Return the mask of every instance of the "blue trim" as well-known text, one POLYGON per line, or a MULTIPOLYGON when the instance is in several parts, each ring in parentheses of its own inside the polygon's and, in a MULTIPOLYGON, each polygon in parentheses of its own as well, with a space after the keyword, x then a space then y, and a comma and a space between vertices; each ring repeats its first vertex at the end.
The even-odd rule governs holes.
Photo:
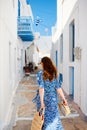
POLYGON ((24 41, 33 41, 34 39, 33 26, 33 24, 31 16, 28 17, 26 16, 22 17, 18 17, 18 25, 17 29, 18 29, 17 33, 20 38, 24 41))
POLYGON ((72 67, 72 95, 74 98, 74 67, 72 67))
POLYGON ((56 49, 56 67, 58 67, 58 51, 56 49))
POLYGON ((60 86, 62 85, 63 81, 63 74, 61 73, 60 72, 58 77, 60 86))
POLYGON ((25 35, 17 35, 24 41, 33 41, 34 39, 33 33, 31 36, 31 34, 27 34, 25 35))
POLYGON ((63 60, 63 34, 61 34, 60 45, 60 61, 62 64, 63 60))
POLYGON ((75 47, 75 26, 73 22, 72 27, 72 60, 74 61, 75 60, 75 56, 74 55, 73 50, 75 47))
POLYGON ((18 0, 18 17, 20 17, 20 0, 18 0))
POLYGON ((71 93, 69 93, 73 96, 71 97, 74 98, 74 67, 70 67, 69 72, 69 76, 70 80, 69 81, 71 93))

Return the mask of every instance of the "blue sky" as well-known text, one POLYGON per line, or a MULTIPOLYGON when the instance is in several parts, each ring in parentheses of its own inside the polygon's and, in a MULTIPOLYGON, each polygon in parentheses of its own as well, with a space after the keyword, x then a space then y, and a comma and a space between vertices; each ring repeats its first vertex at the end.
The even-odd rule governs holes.
POLYGON ((28 0, 28 1, 31 6, 34 17, 34 29, 36 32, 40 32, 41 35, 51 35, 51 27, 55 25, 56 23, 56 9, 57 11, 56 5, 56 1, 58 0, 28 0))

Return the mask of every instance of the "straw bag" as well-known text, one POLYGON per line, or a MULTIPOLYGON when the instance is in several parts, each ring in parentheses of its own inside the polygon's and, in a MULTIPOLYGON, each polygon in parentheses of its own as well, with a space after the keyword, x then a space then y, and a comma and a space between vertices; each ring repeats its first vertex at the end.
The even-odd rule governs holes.
POLYGON ((41 129, 43 125, 44 120, 43 117, 43 111, 42 113, 43 110, 40 111, 35 113, 34 117, 32 121, 31 128, 31 130, 41 130, 41 129))
POLYGON ((64 104, 63 102, 59 102, 58 105, 60 110, 64 116, 68 116, 70 114, 70 110, 69 106, 64 104))

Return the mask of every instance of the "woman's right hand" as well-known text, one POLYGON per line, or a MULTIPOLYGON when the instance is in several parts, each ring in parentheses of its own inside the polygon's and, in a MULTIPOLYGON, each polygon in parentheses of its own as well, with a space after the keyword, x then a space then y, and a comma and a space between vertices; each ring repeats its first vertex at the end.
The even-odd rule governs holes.
POLYGON ((44 109, 45 106, 44 103, 41 103, 41 109, 44 109))

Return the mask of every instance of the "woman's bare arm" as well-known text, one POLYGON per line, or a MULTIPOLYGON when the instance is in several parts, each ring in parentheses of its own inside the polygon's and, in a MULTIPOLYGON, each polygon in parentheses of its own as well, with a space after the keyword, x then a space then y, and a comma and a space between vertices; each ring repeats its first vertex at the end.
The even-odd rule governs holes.
POLYGON ((39 92, 41 104, 41 108, 44 108, 44 88, 39 88, 39 92))
POLYGON ((69 105, 67 103, 67 99, 66 101, 62 88, 58 88, 57 91, 58 93, 61 97, 65 105, 69 105))

